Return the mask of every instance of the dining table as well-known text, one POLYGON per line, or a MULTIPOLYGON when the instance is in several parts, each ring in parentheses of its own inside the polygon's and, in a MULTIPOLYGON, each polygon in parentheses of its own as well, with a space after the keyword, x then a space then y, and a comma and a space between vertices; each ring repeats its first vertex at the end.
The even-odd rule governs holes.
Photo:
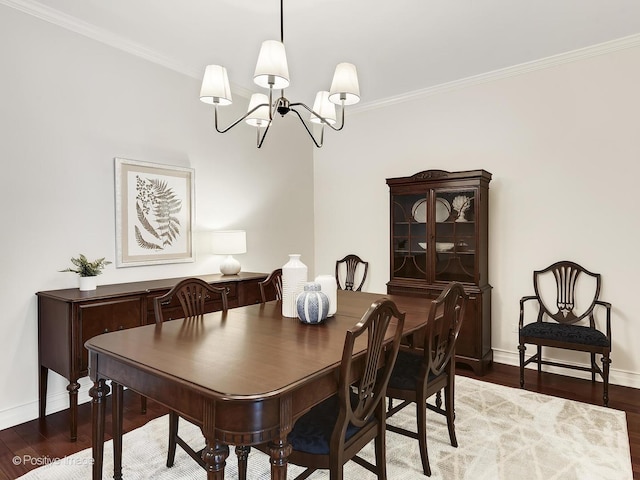
MULTIPOLYGON (((89 353, 89 375, 91 379, 93 480, 102 480, 106 398, 112 390, 112 429, 114 453, 114 479, 122 479, 123 420, 122 391, 126 387, 175 411, 182 417, 200 427, 205 440, 202 456, 208 480, 223 480, 229 445, 244 446, 265 445, 270 457, 271 479, 285 480, 287 475, 287 459, 291 449, 286 437, 297 419, 314 406, 337 392, 339 371, 346 332, 356 325, 375 301, 385 297, 392 300, 405 315, 403 336, 408 337, 424 329, 432 303, 427 298, 338 290, 336 313, 319 324, 304 324, 297 318, 283 317, 281 300, 210 313, 197 317, 173 320, 95 336, 84 343, 89 353)), ((355 351, 362 355, 366 349, 366 339, 362 338, 355 351)), ((394 332, 390 329, 388 341, 394 332)))

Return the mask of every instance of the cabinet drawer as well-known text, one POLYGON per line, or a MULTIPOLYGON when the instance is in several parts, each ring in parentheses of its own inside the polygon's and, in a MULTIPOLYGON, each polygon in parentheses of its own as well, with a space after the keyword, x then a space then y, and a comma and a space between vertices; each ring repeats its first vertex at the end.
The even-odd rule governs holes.
POLYGON ((142 323, 142 301, 140 296, 134 296, 108 301, 83 304, 78 306, 78 327, 80 340, 81 356, 80 368, 82 372, 86 372, 88 365, 88 356, 84 344, 88 339, 100 334, 140 326, 142 323))

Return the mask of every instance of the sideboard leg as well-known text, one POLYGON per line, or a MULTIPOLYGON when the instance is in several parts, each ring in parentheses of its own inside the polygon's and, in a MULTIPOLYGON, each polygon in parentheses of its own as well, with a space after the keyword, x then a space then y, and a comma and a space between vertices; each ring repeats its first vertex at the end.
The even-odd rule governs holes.
POLYGON ((48 368, 40 365, 39 376, 39 419, 42 420, 46 417, 46 402, 48 379, 48 368))

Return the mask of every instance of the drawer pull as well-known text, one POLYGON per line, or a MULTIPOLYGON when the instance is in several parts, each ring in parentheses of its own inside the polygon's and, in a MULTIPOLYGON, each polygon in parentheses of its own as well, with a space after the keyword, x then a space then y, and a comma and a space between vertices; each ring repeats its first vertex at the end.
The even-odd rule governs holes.
POLYGON ((106 327, 103 331, 103 333, 108 333, 109 331, 108 327, 107 329, 106 327))
POLYGON ((124 325, 123 327, 122 325, 118 327, 118 330, 123 330, 124 329, 124 325))

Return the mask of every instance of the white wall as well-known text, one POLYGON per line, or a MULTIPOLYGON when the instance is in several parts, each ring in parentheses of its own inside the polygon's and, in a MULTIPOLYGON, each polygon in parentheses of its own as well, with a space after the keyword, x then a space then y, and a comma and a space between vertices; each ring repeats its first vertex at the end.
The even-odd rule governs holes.
MULTIPOLYGON (((311 143, 284 121, 275 122, 262 149, 255 149, 255 130, 243 125, 222 136, 214 132, 210 108, 198 100, 199 80, 188 77, 0 5, 0 84, 4 93, 0 115, 1 202, 4 211, 0 241, 0 304, 3 310, 0 319, 0 429, 38 417, 37 311, 35 291, 77 287, 77 275, 57 272, 70 265, 69 258, 82 253, 115 261, 114 156, 195 168, 196 219, 195 223, 196 263, 123 268, 108 266, 98 283, 105 284, 218 272, 219 257, 212 256, 207 247, 208 232, 215 229, 238 228, 247 229, 248 253, 238 257, 245 271, 269 272, 288 261, 287 253, 300 253, 313 273, 313 169, 311 143)), ((67 381, 50 373, 48 412, 68 406, 67 381)), ((246 100, 236 95, 236 104, 222 111, 225 125, 246 109, 246 100)), ((86 398, 86 378, 80 396, 86 398)))
MULTIPOLYGON (((637 192, 640 175, 640 141, 638 115, 640 108, 640 48, 636 47, 446 92, 382 108, 361 111, 347 117, 344 132, 327 138, 323 149, 314 153, 316 268, 326 270, 342 255, 352 252, 371 262, 366 290, 385 293, 389 274, 389 192, 384 179, 410 175, 426 169, 460 170, 485 169, 493 174, 490 190, 490 282, 492 286, 492 341, 496 361, 517 364, 517 333, 513 332, 519 315, 519 298, 532 293, 532 271, 562 259, 570 259, 603 276, 601 298, 613 304, 612 383, 640 387, 640 357, 636 346, 640 333, 636 301, 640 252, 636 246, 640 233, 637 192)), ((549 351, 550 355, 584 362, 585 357, 549 351)), ((562 370, 563 374, 576 375, 580 373, 562 370)), ((366 99, 366 83, 361 92, 366 99)))

